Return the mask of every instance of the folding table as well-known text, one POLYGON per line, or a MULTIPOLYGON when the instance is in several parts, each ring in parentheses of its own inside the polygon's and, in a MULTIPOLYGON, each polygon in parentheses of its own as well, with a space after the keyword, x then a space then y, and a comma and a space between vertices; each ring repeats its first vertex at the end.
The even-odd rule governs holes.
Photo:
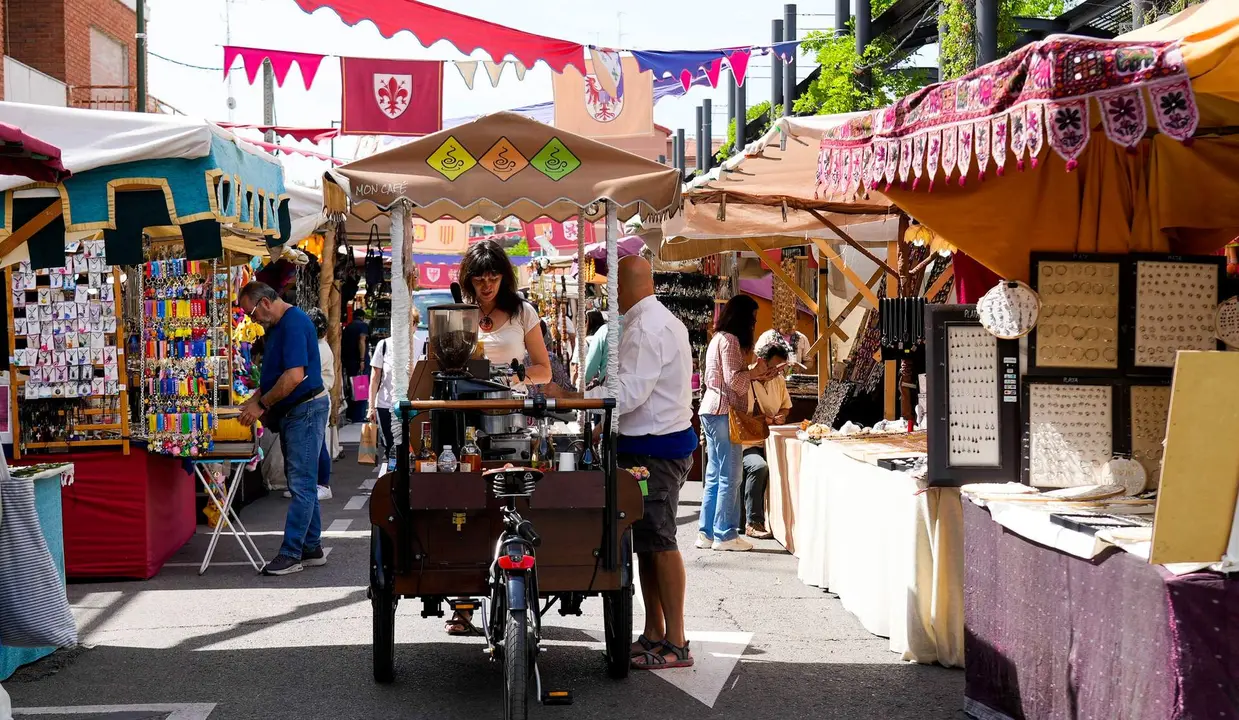
POLYGON ((242 477, 246 467, 254 460, 253 454, 244 457, 236 456, 198 458, 192 460, 195 474, 201 482, 210 500, 219 512, 219 518, 216 524, 207 550, 199 571, 201 576, 209 566, 220 536, 226 525, 229 531, 237 540, 250 563, 259 572, 265 564, 265 560, 232 506, 238 488, 242 483, 242 477), (230 479, 226 483, 226 488, 221 488, 211 479, 204 465, 225 464, 231 467, 230 479))

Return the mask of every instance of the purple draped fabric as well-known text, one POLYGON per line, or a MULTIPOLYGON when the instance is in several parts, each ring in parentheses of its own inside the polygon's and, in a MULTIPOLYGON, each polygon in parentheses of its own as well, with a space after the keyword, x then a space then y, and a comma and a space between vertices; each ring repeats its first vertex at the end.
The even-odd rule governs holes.
POLYGON ((1239 581, 1208 574, 1176 577, 1127 553, 1111 549, 1089 562, 1025 540, 992 521, 987 510, 964 502, 965 554, 966 709, 977 717, 1040 720, 1075 719, 1136 720, 1239 720, 1239 581))

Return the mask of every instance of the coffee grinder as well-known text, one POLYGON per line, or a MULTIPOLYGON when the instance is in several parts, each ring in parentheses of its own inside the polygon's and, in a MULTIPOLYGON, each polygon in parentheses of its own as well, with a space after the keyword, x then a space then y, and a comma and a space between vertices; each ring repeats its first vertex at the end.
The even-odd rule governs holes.
MULTIPOLYGON (((478 341, 479 307, 464 302, 428 307, 429 343, 439 368, 433 375, 432 399, 449 401, 491 399, 508 399, 512 394, 506 385, 477 377, 489 377, 490 366, 486 360, 472 360, 478 341)), ((430 415, 432 440, 435 452, 440 452, 445 444, 459 449, 464 443, 465 427, 481 427, 481 412, 446 410, 431 410, 430 415)))

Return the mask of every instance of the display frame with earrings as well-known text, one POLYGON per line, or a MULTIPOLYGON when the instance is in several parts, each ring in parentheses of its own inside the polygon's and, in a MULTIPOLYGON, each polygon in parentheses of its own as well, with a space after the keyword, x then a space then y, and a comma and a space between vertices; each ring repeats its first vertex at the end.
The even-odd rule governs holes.
POLYGON ((1145 253, 1129 254, 1124 279, 1128 301, 1124 305, 1130 337, 1124 358, 1127 375, 1171 376, 1178 351, 1208 351, 1226 349, 1215 333, 1216 312, 1226 281, 1225 256, 1166 255, 1145 253))
POLYGON ((1143 466, 1146 473, 1146 491, 1158 488, 1160 484, 1161 463, 1164 456, 1164 444, 1168 424, 1171 389, 1171 377, 1148 377, 1144 378, 1133 378, 1126 382, 1122 404, 1125 414, 1123 422, 1128 437, 1127 444, 1128 456, 1143 466))
POLYGON ((1126 350, 1129 336, 1124 309, 1125 299, 1125 255, 1096 253, 1064 253, 1032 252, 1029 266, 1030 285, 1040 297, 1042 308, 1037 327, 1028 335, 1027 375, 1043 377, 1065 376, 1120 377, 1124 374, 1126 350))
POLYGON ((953 487, 982 482, 1002 483, 1018 481, 1020 464, 1019 433, 1019 341, 996 338, 982 327, 975 305, 927 305, 925 311, 928 427, 928 482, 931 487, 953 487))
MULTIPOLYGON (((1062 488, 1098 483, 1104 464, 1116 456, 1129 454, 1129 434, 1126 430, 1126 384, 1122 379, 1091 376, 1064 376, 1058 377, 1024 376, 1021 390, 1021 482, 1038 487, 1062 488), (1042 401, 1037 400, 1038 388, 1046 388, 1063 396, 1063 401, 1079 404, 1078 414, 1072 417, 1067 410, 1050 409, 1045 412, 1055 418, 1054 422, 1064 427, 1071 440, 1064 440, 1075 449, 1082 441, 1078 438, 1087 431, 1090 435, 1083 442, 1097 443, 1092 459, 1087 462, 1075 462, 1079 466, 1071 471, 1060 463, 1052 468, 1048 464, 1068 456, 1054 452, 1055 458, 1041 457, 1042 448, 1037 436, 1043 434, 1032 426, 1041 412, 1042 401), (1080 391, 1087 388, 1103 388, 1109 391, 1108 419, 1095 399, 1080 391), (1044 470, 1039 461, 1046 461, 1044 470), (1091 433, 1099 433, 1095 439, 1091 433)), ((1070 457, 1078 457, 1084 452, 1078 452, 1070 457)))

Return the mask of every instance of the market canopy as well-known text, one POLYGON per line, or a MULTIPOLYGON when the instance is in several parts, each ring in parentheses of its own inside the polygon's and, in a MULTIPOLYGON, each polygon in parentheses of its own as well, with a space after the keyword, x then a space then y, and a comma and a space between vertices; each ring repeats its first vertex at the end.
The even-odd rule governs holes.
POLYGON ((70 175, 61 162, 61 153, 60 149, 38 138, 31 136, 20 128, 0 122, 0 174, 24 176, 39 182, 56 183, 70 175))
POLYGON ((830 129, 867 113, 829 116, 780 118, 769 132, 715 170, 694 180, 684 192, 683 213, 663 223, 658 256, 663 261, 691 260, 719 252, 751 250, 753 243, 765 250, 804 245, 814 238, 831 239, 839 236, 822 222, 819 215, 839 227, 849 226, 848 234, 859 240, 889 240, 897 236, 899 211, 887 198, 876 192, 860 199, 824 198, 813 181, 821 140, 830 129))
POLYGON ((1007 278, 1027 278, 1030 251, 1085 252, 1213 252, 1239 233, 1239 138, 1232 133, 1239 119, 1239 4, 1231 0, 1213 0, 1111 41, 1054 35, 953 81, 935 84, 839 127, 823 139, 818 174, 823 193, 833 197, 862 197, 878 189, 946 240, 1007 278))
POLYGON ((580 215, 601 214, 596 206, 606 200, 614 204, 620 220, 638 214, 662 219, 677 212, 680 200, 679 171, 607 145, 562 131, 508 111, 476 119, 326 172, 323 198, 329 211, 338 215, 348 211, 348 202, 368 202, 387 210, 401 200, 409 202, 411 214, 431 221, 447 216, 463 222, 479 216, 496 221, 512 216, 529 223, 545 216, 560 222, 580 215))
POLYGON ((233 231, 265 239, 267 246, 279 245, 292 233, 282 166, 276 159, 247 144, 228 131, 201 120, 154 114, 73 109, 0 102, 0 122, 23 128, 38 128, 39 138, 61 149, 61 163, 73 175, 54 185, 38 183, 28 176, 0 175, 0 191, 6 196, 0 210, 0 256, 8 256, 14 245, 27 244, 32 265, 37 268, 64 266, 65 233, 102 231, 110 265, 142 263, 142 234, 182 236, 189 259, 209 259, 221 256, 224 231, 233 231))

